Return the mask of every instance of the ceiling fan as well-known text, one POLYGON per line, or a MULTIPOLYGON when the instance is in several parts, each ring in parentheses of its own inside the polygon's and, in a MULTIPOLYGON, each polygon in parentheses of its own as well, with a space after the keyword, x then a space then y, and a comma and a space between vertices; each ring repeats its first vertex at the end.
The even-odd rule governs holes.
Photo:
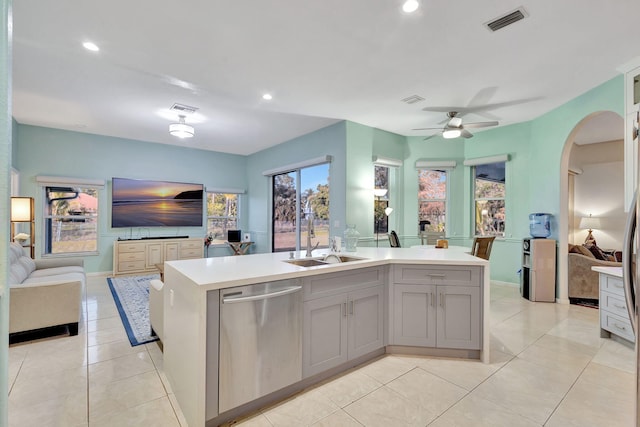
POLYGON ((446 139, 459 138, 457 137, 470 138, 474 135, 466 129, 469 128, 478 128, 496 126, 500 123, 497 121, 492 121, 468 123, 463 124, 461 117, 458 117, 458 111, 449 111, 447 115, 449 119, 445 122, 444 127, 436 127, 413 129, 414 130, 440 130, 441 132, 428 136, 424 140, 430 139, 439 134, 446 139))

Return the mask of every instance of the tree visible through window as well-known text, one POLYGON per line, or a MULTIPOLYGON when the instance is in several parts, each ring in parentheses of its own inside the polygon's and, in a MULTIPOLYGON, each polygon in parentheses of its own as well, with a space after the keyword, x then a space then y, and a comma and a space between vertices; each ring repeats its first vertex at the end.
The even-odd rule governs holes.
POLYGON ((98 189, 89 187, 75 187, 49 186, 45 188, 44 221, 45 225, 44 242, 44 254, 89 253, 97 253, 98 219, 98 189))
POLYGON ((381 197, 376 197, 374 201, 374 232, 378 238, 379 233, 380 234, 388 233, 388 217, 385 213, 385 209, 389 206, 389 167, 377 165, 374 166, 374 189, 386 189, 387 193, 381 197))
POLYGON ((475 220, 475 235, 500 236, 504 236, 505 226, 505 196, 506 192, 505 179, 505 162, 487 164, 474 166, 474 178, 475 210, 474 214, 475 220))
POLYGON ((447 187, 447 172, 442 170, 433 170, 426 169, 418 171, 418 176, 419 186, 418 190, 419 214, 419 231, 434 232, 440 232, 445 231, 446 221, 447 187))
POLYGON ((213 237, 212 244, 224 244, 227 239, 227 231, 237 229, 238 227, 238 194, 232 194, 218 193, 212 192, 207 192, 207 234, 213 237))
POLYGON ((308 232, 311 236, 313 244, 319 241, 319 247, 329 247, 329 164, 327 163, 273 176, 273 209, 272 216, 273 226, 272 248, 274 252, 281 251, 293 251, 305 247, 308 232), (305 211, 308 203, 314 215, 311 230, 308 230, 305 211))

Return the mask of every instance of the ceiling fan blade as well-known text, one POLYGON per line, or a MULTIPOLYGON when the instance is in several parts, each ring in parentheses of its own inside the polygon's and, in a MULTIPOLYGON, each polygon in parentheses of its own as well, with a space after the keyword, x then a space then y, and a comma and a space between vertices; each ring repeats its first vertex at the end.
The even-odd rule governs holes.
POLYGON ((423 141, 425 141, 435 137, 439 135, 439 133, 438 133, 431 135, 424 138, 423 141))
POLYGON ((470 110, 477 106, 481 106, 487 104, 493 97, 498 89, 497 85, 492 87, 487 87, 480 90, 469 102, 467 106, 470 110))
POLYGON ((473 136, 474 135, 465 129, 463 129, 460 136, 464 138, 472 138, 473 136))
POLYGON ((415 131, 426 130, 440 130, 443 128, 441 127, 431 127, 429 128, 421 128, 411 129, 415 131))
POLYGON ((486 121, 488 122, 483 122, 465 123, 464 126, 466 128, 478 128, 495 126, 499 125, 499 121, 486 121))

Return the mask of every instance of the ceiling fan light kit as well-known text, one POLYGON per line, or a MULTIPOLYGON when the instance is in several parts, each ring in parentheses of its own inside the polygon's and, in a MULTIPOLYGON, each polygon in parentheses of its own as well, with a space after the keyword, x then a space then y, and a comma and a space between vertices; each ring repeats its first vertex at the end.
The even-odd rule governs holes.
POLYGON ((179 119, 179 123, 174 123, 170 124, 169 129, 169 133, 172 135, 182 139, 186 138, 190 138, 194 136, 195 132, 193 127, 185 123, 185 116, 180 114, 179 119))
POLYGON ((446 139, 451 139, 460 137, 462 132, 458 129, 447 129, 442 132, 442 137, 446 139))

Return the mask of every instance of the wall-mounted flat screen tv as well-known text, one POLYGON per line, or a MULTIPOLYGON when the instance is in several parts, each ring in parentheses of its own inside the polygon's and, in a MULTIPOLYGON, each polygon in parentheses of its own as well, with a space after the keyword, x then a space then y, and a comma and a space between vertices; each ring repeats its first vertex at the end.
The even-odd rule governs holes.
POLYGON ((203 201, 204 185, 198 184, 118 178, 113 177, 112 182, 112 228, 137 227, 201 227, 203 223, 203 201))

